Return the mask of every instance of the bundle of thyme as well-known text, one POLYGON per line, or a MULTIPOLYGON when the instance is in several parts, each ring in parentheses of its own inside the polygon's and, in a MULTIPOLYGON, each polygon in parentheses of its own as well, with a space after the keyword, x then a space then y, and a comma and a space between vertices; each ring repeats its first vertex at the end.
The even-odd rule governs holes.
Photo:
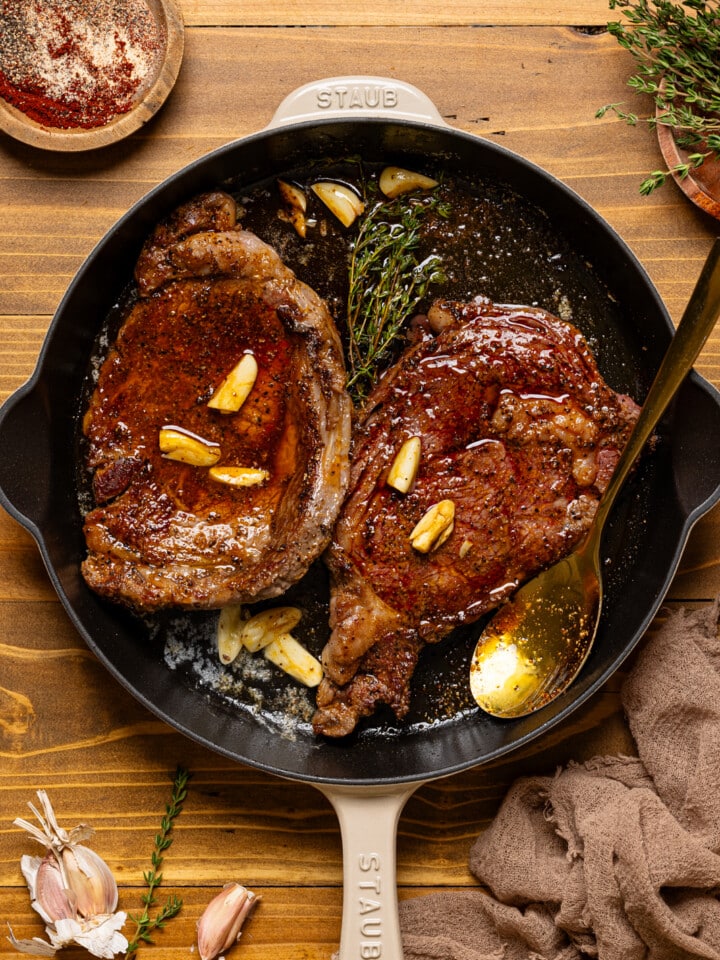
POLYGON ((611 111, 632 126, 643 121, 653 130, 660 124, 672 127, 679 147, 687 152, 687 160, 667 169, 653 171, 640 185, 640 194, 647 195, 663 184, 672 173, 682 180, 708 160, 720 159, 720 16, 717 0, 683 0, 679 3, 668 0, 609 0, 611 10, 621 9, 625 20, 608 23, 608 30, 635 59, 637 71, 627 83, 636 93, 651 95, 656 108, 655 115, 640 118, 636 113, 623 110, 620 103, 608 104, 597 111, 599 118, 611 111))
POLYGON ((369 206, 361 221, 356 239, 352 245, 347 308, 348 326, 348 389, 356 402, 362 402, 372 386, 378 373, 391 359, 393 350, 405 322, 425 295, 430 283, 442 281, 441 257, 432 254, 420 262, 415 258, 421 239, 421 224, 431 211, 445 217, 447 211, 439 197, 433 194, 420 198, 403 195, 390 202, 380 200, 369 206))

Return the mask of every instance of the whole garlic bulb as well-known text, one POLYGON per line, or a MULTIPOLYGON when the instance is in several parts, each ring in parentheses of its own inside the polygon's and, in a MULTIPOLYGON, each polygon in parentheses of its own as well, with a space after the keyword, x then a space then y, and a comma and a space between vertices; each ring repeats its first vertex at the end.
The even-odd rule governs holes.
POLYGON ((116 954, 127 951, 128 941, 120 931, 126 920, 125 912, 116 912, 118 897, 117 883, 107 865, 98 854, 80 842, 92 836, 92 829, 82 824, 67 832, 58 825, 52 806, 46 792, 41 790, 37 794, 42 810, 42 814, 32 803, 28 804, 41 826, 19 818, 13 821, 46 848, 44 857, 23 855, 20 866, 28 886, 33 907, 45 922, 49 943, 37 937, 30 940, 17 940, 10 930, 10 941, 19 952, 39 956, 53 956, 58 949, 73 944, 82 946, 95 956, 109 960, 116 954))

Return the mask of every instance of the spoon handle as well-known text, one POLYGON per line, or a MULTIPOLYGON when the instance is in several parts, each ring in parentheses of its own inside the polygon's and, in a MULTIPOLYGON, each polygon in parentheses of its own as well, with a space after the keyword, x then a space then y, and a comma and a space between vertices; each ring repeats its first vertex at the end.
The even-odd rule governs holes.
POLYGON ((716 239, 711 249, 684 313, 642 406, 638 419, 599 505, 593 531, 601 529, 617 495, 633 465, 683 380, 690 370, 720 316, 720 239, 716 239))

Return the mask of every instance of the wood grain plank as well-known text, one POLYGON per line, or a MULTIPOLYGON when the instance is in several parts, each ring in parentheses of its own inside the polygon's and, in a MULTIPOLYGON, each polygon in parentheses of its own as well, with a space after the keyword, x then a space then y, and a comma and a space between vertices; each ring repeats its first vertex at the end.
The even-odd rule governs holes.
POLYGON ((275 25, 300 26, 376 26, 549 25, 604 25, 611 18, 606 0, 556 0, 552 5, 536 0, 456 0, 444 5, 428 0, 408 0, 401 4, 393 0, 365 0, 350 4, 329 0, 288 0, 284 4, 274 0, 246 0, 240 5, 234 0, 180 0, 183 16, 188 25, 220 24, 242 26, 275 25))
MULTIPOLYGON (((290 960, 327 960, 337 948, 340 935, 341 894, 338 888, 297 889, 286 887, 261 886, 254 889, 262 898, 253 915, 244 927, 240 945, 230 955, 252 960, 277 960, 281 956, 290 960)), ((213 894, 221 889, 222 884, 216 884, 210 889, 168 885, 161 889, 161 894, 178 896, 184 901, 180 915, 155 935, 153 945, 140 948, 138 960, 177 960, 181 956, 195 957, 196 923, 213 894)), ((12 917, 13 931, 18 938, 45 935, 41 919, 29 908, 29 897, 21 891, 0 889, 5 915, 12 917)), ((132 913, 140 911, 139 890, 121 886, 119 907, 132 913)), ((89 954, 79 949, 65 949, 61 955, 68 960, 86 960, 89 954)), ((18 957, 3 937, 0 943, 0 959, 7 960, 18 957)), ((124 931, 130 935, 134 927, 128 922, 124 931)), ((408 895, 414 895, 416 891, 407 891, 408 895)))

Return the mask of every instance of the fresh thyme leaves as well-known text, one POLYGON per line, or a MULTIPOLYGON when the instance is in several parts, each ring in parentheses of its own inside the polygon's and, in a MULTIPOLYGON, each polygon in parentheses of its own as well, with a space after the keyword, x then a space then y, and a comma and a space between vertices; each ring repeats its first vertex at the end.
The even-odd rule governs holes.
POLYGON ((148 889, 141 897, 143 912, 139 915, 130 915, 129 918, 136 926, 134 938, 130 941, 125 955, 128 960, 135 954, 142 943, 152 943, 151 933, 157 929, 162 929, 166 922, 178 914, 182 906, 182 899, 172 894, 154 916, 150 915, 151 909, 157 905, 156 891, 162 882, 162 869, 164 854, 173 842, 172 832, 175 821, 181 812, 187 795, 187 785, 190 778, 188 771, 179 767, 174 774, 172 791, 170 800, 166 805, 165 814, 161 820, 160 829, 155 838, 154 846, 151 856, 151 869, 142 874, 148 889))
POLYGON ((660 124, 674 128, 677 145, 688 153, 687 160, 668 169, 653 171, 640 185, 640 194, 647 195, 664 184, 671 173, 682 180, 708 160, 720 159, 720 18, 717 0, 683 0, 679 3, 668 0, 610 0, 610 9, 622 9, 625 21, 608 23, 608 30, 635 59, 638 71, 627 83, 636 93, 651 95, 656 107, 655 115, 643 118, 622 109, 622 104, 608 104, 597 112, 598 118, 611 111, 632 126, 644 121, 653 130, 660 124))
POLYGON ((356 403, 362 402, 372 385, 378 372, 388 360, 405 321, 426 293, 430 283, 442 281, 441 258, 433 253, 418 263, 416 256, 421 239, 421 223, 431 211, 442 217, 448 214, 437 194, 417 198, 404 195, 390 202, 380 201, 368 205, 351 250, 347 307, 348 327, 348 389, 356 403))

